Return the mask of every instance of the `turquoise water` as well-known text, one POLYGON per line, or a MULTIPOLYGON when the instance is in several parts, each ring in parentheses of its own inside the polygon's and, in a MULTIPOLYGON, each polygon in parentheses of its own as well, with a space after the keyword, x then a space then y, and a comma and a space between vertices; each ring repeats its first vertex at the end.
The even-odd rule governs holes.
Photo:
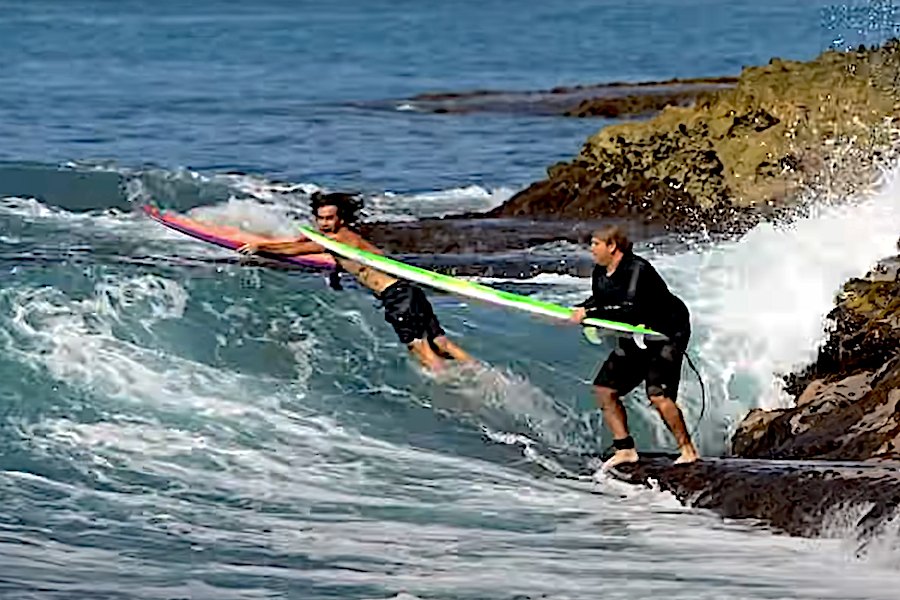
MULTIPOLYGON (((0 2, 4 63, 0 74, 0 435, 0 596, 12 598, 492 598, 888 598, 898 579, 890 550, 859 561, 842 541, 800 541, 682 507, 664 494, 569 476, 572 454, 597 452, 609 442, 591 402, 589 382, 606 351, 588 345, 570 328, 438 293, 431 296, 444 327, 487 366, 435 381, 412 366, 371 297, 358 290, 330 291, 320 275, 262 268, 159 227, 132 209, 143 199, 261 231, 284 233, 305 216, 308 193, 317 189, 362 190, 373 218, 402 218, 492 207, 543 174, 547 164, 572 156, 603 121, 526 116, 417 114, 362 106, 428 91, 484 88, 522 90, 592 82, 729 74, 772 57, 809 58, 833 42, 874 41, 880 30, 831 29, 822 3, 650 2, 359 2, 265 2, 260 3, 0 2)), ((692 349, 711 402, 700 424, 699 384, 687 371, 682 392, 685 411, 705 454, 723 453, 732 426, 750 407, 783 403, 774 374, 812 357, 836 288, 893 248, 900 219, 895 186, 889 178, 883 192, 844 208, 821 208, 787 228, 759 227, 740 240, 703 246, 641 247, 691 308, 696 332, 692 349)), ((587 295, 586 280, 543 275, 528 282, 492 282, 557 302, 572 303, 587 295)), ((638 394, 628 401, 641 447, 670 449, 671 442, 638 394)), ((583 253, 586 249, 558 244, 546 252, 583 253)))

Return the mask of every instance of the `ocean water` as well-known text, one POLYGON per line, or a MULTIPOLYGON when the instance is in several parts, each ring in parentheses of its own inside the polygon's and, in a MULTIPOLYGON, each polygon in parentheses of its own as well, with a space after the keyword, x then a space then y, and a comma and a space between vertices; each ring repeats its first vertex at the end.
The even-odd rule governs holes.
MULTIPOLYGON (((878 19, 823 2, 642 1, 320 2, 68 2, 37 0, 27 3, 0 2, 3 66, 0 70, 0 547, 0 598, 582 599, 587 598, 892 598, 900 576, 891 537, 859 557, 843 514, 830 515, 832 538, 808 541, 683 507, 666 494, 570 473, 563 458, 600 451, 610 442, 590 398, 590 381, 606 350, 588 345, 570 328, 446 295, 431 295, 446 330, 485 365, 435 380, 412 365, 370 296, 357 289, 330 291, 319 274, 264 268, 157 226, 134 208, 147 199, 206 218, 282 235, 304 218, 310 191, 353 189, 365 194, 370 218, 406 219, 495 206, 576 151, 605 121, 493 114, 435 115, 387 108, 421 92, 481 89, 532 90, 572 84, 731 74, 775 56, 805 59, 830 46, 877 42, 892 25, 881 4, 856 3, 878 19)), ((723 454, 733 425, 752 407, 784 404, 777 375, 812 358, 840 283, 894 250, 900 225, 900 183, 889 169, 878 192, 836 204, 821 202, 791 224, 760 226, 739 239, 700 245, 640 245, 691 309, 695 333, 691 350, 706 387, 708 405, 701 421, 700 384, 687 370, 680 395, 704 455, 723 454)), ((589 293, 586 279, 544 275, 531 280, 491 282, 557 302, 574 303, 589 293)), ((672 449, 660 422, 636 393, 628 405, 641 447, 672 449)), ((584 253, 585 249, 562 244, 557 253, 584 253)))

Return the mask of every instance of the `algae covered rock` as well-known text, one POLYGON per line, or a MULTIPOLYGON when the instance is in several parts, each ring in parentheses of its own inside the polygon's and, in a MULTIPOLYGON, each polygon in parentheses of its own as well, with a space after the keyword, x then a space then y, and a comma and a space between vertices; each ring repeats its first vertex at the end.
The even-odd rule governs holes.
POLYGON ((892 41, 879 48, 850 52, 827 51, 809 63, 774 59, 768 65, 745 68, 733 88, 703 93, 692 107, 669 106, 651 120, 610 125, 589 138, 575 159, 550 166, 547 178, 533 184, 487 214, 491 216, 536 216, 554 218, 596 218, 615 215, 679 226, 701 220, 711 224, 732 223, 789 203, 802 189, 840 161, 848 161, 841 181, 852 188, 856 176, 865 177, 865 167, 889 141, 890 125, 900 109, 900 43, 892 41))

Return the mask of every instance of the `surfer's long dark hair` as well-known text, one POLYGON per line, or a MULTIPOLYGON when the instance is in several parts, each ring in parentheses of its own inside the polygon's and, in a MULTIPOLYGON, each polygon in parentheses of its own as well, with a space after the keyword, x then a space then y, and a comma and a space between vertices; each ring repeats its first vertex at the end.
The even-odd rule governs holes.
POLYGON ((346 227, 353 229, 357 227, 363 205, 363 200, 359 195, 350 193, 336 192, 324 194, 320 192, 314 192, 310 198, 310 204, 311 210, 314 216, 318 216, 318 209, 324 206, 335 206, 338 211, 338 216, 346 227))

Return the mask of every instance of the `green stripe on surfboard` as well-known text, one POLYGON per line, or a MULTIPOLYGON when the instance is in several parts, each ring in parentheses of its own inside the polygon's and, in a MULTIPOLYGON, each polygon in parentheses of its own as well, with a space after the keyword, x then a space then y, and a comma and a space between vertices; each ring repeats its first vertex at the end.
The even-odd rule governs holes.
MULTIPOLYGON (((306 237, 338 255, 365 265, 393 276, 409 280, 441 290, 561 320, 568 320, 573 312, 571 308, 509 292, 424 269, 341 243, 305 226, 300 226, 300 230, 306 237)), ((600 328, 620 333, 651 338, 663 338, 662 334, 647 328, 614 321, 594 318, 588 318, 581 322, 583 326, 600 328)))

